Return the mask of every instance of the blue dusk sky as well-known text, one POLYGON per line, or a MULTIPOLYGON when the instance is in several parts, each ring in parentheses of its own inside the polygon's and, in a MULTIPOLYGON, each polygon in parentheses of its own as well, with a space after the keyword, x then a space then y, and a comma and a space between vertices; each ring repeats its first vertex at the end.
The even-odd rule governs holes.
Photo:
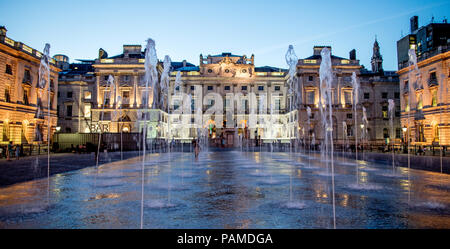
POLYGON ((68 55, 71 63, 78 59, 93 59, 97 57, 99 48, 105 49, 110 56, 122 53, 122 44, 140 44, 144 46, 147 38, 153 38, 156 42, 158 56, 161 60, 167 53, 174 61, 186 60, 196 65, 199 65, 199 55, 217 54, 225 52, 250 56, 254 53, 256 66, 266 65, 287 68, 284 56, 290 44, 294 45, 295 52, 300 59, 312 55, 314 45, 330 45, 334 55, 348 58, 349 50, 356 49, 359 62, 369 68, 373 44, 376 36, 380 45, 385 70, 397 70, 396 42, 404 35, 409 33, 409 18, 414 15, 419 15, 419 27, 431 22, 433 16, 436 23, 450 17, 450 1, 414 0, 340 1, 290 1, 286 0, 254 1, 237 0, 181 1, 176 0, 166 1, 136 0, 118 1, 114 0, 40 1, 17 0, 13 1, 0 0, 0 25, 6 26, 8 30, 7 36, 42 51, 46 42, 51 44, 51 55, 58 54, 68 55))

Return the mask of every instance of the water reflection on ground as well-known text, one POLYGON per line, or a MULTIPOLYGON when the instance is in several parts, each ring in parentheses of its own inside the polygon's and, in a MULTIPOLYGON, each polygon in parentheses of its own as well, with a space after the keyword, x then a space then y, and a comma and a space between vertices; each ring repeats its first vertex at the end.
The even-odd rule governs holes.
MULTIPOLYGON (((191 153, 152 154, 147 156, 145 164, 144 228, 333 228, 330 162, 321 161, 319 155, 305 155, 300 153, 223 151, 219 152, 202 152, 197 162, 191 153)), ((49 185, 46 178, 13 185, 0 189, 0 228, 139 228, 140 222, 142 163, 140 157, 57 175, 50 178, 49 185)), ((391 166, 339 158, 335 159, 336 220, 337 228, 450 228, 450 175, 400 168, 393 170, 391 166)))

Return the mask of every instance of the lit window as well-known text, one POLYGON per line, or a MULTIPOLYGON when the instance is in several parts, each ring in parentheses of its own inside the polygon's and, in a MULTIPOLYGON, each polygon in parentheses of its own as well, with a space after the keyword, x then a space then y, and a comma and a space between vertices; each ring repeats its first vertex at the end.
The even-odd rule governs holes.
POLYGON ((84 115, 86 118, 90 118, 91 116, 91 105, 89 104, 85 104, 84 107, 84 115))
POLYGON ((84 91, 84 99, 91 99, 92 95, 90 91, 84 91))

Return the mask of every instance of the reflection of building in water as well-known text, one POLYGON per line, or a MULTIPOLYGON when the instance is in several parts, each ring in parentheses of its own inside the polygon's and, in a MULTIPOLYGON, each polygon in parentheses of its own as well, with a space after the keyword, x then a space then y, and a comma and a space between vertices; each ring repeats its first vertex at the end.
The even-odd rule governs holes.
POLYGON ((425 26, 418 28, 418 16, 411 17, 411 34, 409 34, 397 42, 397 47, 399 67, 398 73, 400 78, 401 98, 401 126, 405 130, 404 134, 405 138, 409 135, 410 141, 415 145, 450 145, 450 114, 448 110, 450 98, 448 92, 450 72, 450 56, 448 35, 450 31, 450 26, 445 19, 443 23, 431 23, 425 26), (408 49, 412 49, 416 50, 418 71, 414 70, 414 66, 408 66, 408 49), (409 92, 412 88, 413 93, 409 92))
MULTIPOLYGON (((365 69, 356 58, 356 50, 350 50, 349 59, 331 55, 334 78, 332 93, 333 117, 333 138, 337 144, 344 144, 346 132, 350 143, 354 143, 355 135, 355 120, 353 108, 353 88, 351 82, 352 73, 356 73, 360 84, 360 88, 357 108, 357 140, 363 139, 373 145, 389 143, 390 132, 388 108, 388 99, 393 99, 399 108, 399 93, 398 78, 395 72, 382 70, 382 59, 377 40, 373 46, 372 70, 365 69), (362 127, 363 107, 367 110, 368 127, 362 127), (363 131, 367 131, 367 137, 363 137, 363 131), (343 131, 345 121, 347 132, 343 131)), ((304 59, 300 59, 297 65, 297 75, 302 92, 302 103, 299 109, 300 136, 308 140, 308 131, 318 142, 324 138, 321 117, 319 109, 320 87, 319 71, 321 60, 320 52, 325 46, 315 46, 313 55, 304 59), (309 128, 307 111, 310 106, 312 115, 309 128)), ((400 134, 400 128, 398 120, 399 112, 394 117, 394 130, 398 132, 393 137, 399 142, 400 134)))
MULTIPOLYGON (((12 140, 16 144, 29 144, 40 141, 47 142, 48 122, 48 84, 40 88, 38 83, 40 63, 43 55, 41 52, 29 47, 21 42, 15 41, 6 36, 7 29, 1 25, 0 30, 0 142, 5 144, 12 140)), ((56 98, 55 94, 58 90, 58 73, 60 70, 55 65, 55 60, 50 60, 50 104, 51 108, 50 113, 51 117, 50 128, 51 133, 55 132, 57 120, 56 113, 56 98)))

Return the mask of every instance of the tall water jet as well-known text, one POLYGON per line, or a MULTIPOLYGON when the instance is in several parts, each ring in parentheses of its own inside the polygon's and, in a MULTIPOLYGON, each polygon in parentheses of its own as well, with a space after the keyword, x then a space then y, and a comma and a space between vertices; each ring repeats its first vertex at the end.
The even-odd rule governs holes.
MULTIPOLYGON (((110 86, 114 86, 114 77, 111 75, 109 75, 108 78, 103 94, 103 102, 101 115, 100 120, 103 121, 104 117, 104 111, 106 103, 106 99, 110 99, 112 93, 111 89, 113 88, 110 86)), ((101 141, 101 140, 103 128, 99 125, 99 136, 97 148, 96 163, 96 168, 98 168, 100 154, 99 156, 100 151, 101 141)), ((98 89, 96 90, 100 92, 100 89, 98 89)))
POLYGON ((411 131, 410 130, 411 108, 411 104, 416 102, 415 97, 415 89, 416 83, 413 84, 412 81, 413 76, 412 71, 416 72, 416 80, 417 82, 419 72, 417 64, 417 59, 415 49, 409 49, 408 52, 409 61, 409 65, 413 67, 408 72, 408 86, 404 86, 409 88, 408 89, 408 106, 407 127, 408 125, 407 139, 408 165, 408 169, 410 169, 410 135, 411 131))
MULTIPOLYGON (((289 45, 288 50, 285 56, 286 62, 289 67, 288 75, 289 75, 287 82, 288 89, 289 103, 288 109, 289 113, 293 110, 295 106, 295 110, 297 106, 297 100, 298 96, 294 96, 298 94, 296 79, 297 81, 296 72, 296 66, 298 62, 298 58, 295 53, 293 46, 294 45, 289 45), (294 100, 296 103, 294 106, 294 100)), ((290 139, 290 150, 292 150, 292 142, 291 140, 292 134, 289 134, 290 139)))
POLYGON ((145 162, 146 154, 145 154, 147 142, 147 123, 149 112, 148 113, 149 105, 149 86, 153 91, 153 102, 152 107, 156 107, 158 103, 158 95, 156 87, 158 82, 158 75, 156 67, 157 65, 157 57, 155 45, 155 41, 149 38, 147 42, 145 53, 145 61, 144 65, 145 69, 145 86, 143 104, 143 108, 144 110, 143 114, 144 118, 143 131, 143 153, 141 175, 141 218, 140 227, 142 230, 143 226, 144 188, 144 182, 145 170, 144 166, 145 162))
POLYGON ((357 135, 358 131, 357 120, 357 107, 359 100, 359 92, 360 84, 358 80, 355 72, 353 72, 352 75, 351 80, 352 78, 351 82, 353 90, 353 102, 354 122, 355 122, 354 126, 355 148, 355 159, 358 160, 358 139, 357 135))
POLYGON ((347 149, 348 145, 348 138, 347 129, 347 125, 346 121, 344 121, 342 122, 343 126, 343 138, 344 142, 342 151, 342 155, 344 155, 344 153, 347 149))
POLYGON ((169 79, 169 74, 171 67, 171 60, 170 58, 167 54, 164 58, 163 65, 163 72, 161 73, 160 88, 161 93, 161 97, 159 101, 160 109, 164 111, 167 111, 166 106, 167 108, 168 93, 170 78, 169 79))
POLYGON ((394 129, 393 122, 395 107, 395 103, 393 99, 389 99, 388 102, 389 118, 391 119, 389 120, 390 126, 390 136, 391 140, 392 158, 392 162, 393 172, 395 171, 394 154, 394 129))
POLYGON ((311 109, 308 105, 306 110, 307 112, 307 121, 308 129, 309 145, 309 154, 308 156, 310 159, 311 155, 311 131, 310 127, 311 128, 310 124, 311 116, 311 109))
MULTIPOLYGON (((51 118, 50 111, 51 107, 50 100, 51 97, 50 92, 51 88, 50 83, 51 83, 50 74, 50 44, 46 43, 44 49, 40 64, 39 71, 39 89, 44 88, 40 100, 42 105, 42 100, 45 96, 45 89, 47 90, 47 113, 48 117, 47 132, 47 186, 48 184, 47 195, 49 201, 49 194, 50 182, 49 178, 50 174, 50 136, 51 118)), ((40 113, 40 109, 44 105, 38 106, 38 116, 40 113)), ((39 90, 36 91, 40 92, 39 90)), ((37 128, 37 123, 36 126, 37 128)))
POLYGON ((361 136, 362 142, 361 146, 363 150, 363 160, 364 158, 364 143, 368 144, 368 121, 367 117, 366 108, 364 107, 362 107, 363 112, 362 121, 362 126, 361 124, 362 132, 362 138, 361 136))
POLYGON ((326 158, 330 157, 331 165, 332 191, 333 219, 333 227, 336 228, 335 201, 334 176, 333 135, 332 112, 332 86, 333 76, 332 67, 331 54, 330 50, 326 47, 324 47, 321 52, 321 62, 319 71, 320 79, 320 91, 321 95, 319 99, 319 105, 322 118, 323 129, 325 137, 325 152, 326 158))
POLYGON ((442 106, 444 105, 445 101, 443 94, 449 92, 447 84, 445 84, 447 77, 445 74, 441 74, 441 78, 442 80, 440 85, 439 86, 439 100, 440 106, 439 110, 440 114, 440 120, 439 125, 435 128, 438 129, 439 140, 440 148, 440 169, 441 175, 443 172, 443 158, 442 160, 443 154, 443 146, 441 146, 442 142, 441 133, 439 126, 443 125, 442 124, 442 106))

